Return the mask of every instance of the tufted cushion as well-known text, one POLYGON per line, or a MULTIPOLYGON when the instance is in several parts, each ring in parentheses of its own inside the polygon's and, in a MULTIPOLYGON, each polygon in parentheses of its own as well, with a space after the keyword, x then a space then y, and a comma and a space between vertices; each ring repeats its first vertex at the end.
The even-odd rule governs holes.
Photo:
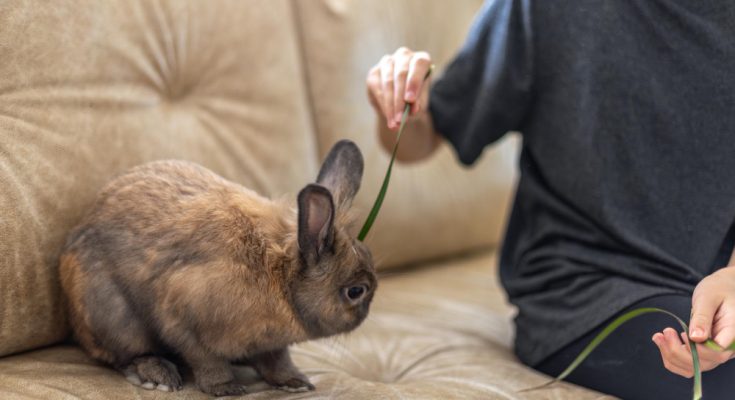
MULTIPOLYGON (((441 0, 365 1, 343 0, 219 0, 215 2, 188 0, 109 0, 98 2, 16 0, 0 6, 0 314, 0 356, 63 340, 67 332, 56 276, 57 255, 65 236, 106 181, 124 169, 146 161, 167 158, 189 159, 269 196, 293 192, 314 177, 320 158, 337 138, 352 137, 366 152, 366 176, 357 206, 367 211, 379 187, 388 158, 375 141, 374 120, 364 93, 364 73, 381 55, 401 44, 431 51, 440 67, 454 54, 481 0, 448 3, 441 0)), ((593 399, 601 395, 566 384, 537 392, 517 393, 548 379, 520 365, 509 350, 511 313, 496 282, 491 253, 462 259, 445 256, 498 243, 513 178, 514 146, 511 140, 488 151, 475 169, 463 172, 447 147, 428 163, 398 166, 381 216, 369 240, 377 258, 387 267, 443 256, 445 261, 419 269, 385 271, 370 317, 357 331, 349 335, 296 345, 293 358, 319 389, 303 395, 275 392, 256 382, 250 399, 345 398, 593 399)), ((135 388, 114 371, 93 361, 74 345, 61 345, 0 358, 0 398, 170 399, 172 395, 135 388)), ((175 398, 209 399, 189 386, 175 398)), ((240 379, 255 382, 252 370, 240 369, 240 379)))
MULTIPOLYGON (((611 399, 597 393, 568 384, 555 385, 548 389, 519 393, 519 390, 540 385, 550 379, 518 364, 508 347, 511 333, 509 327, 510 310, 505 304, 496 283, 493 254, 484 254, 433 265, 419 271, 400 271, 383 280, 369 317, 356 331, 348 335, 297 345, 292 350, 294 361, 318 388, 316 392, 293 394, 271 391, 263 382, 252 384, 252 390, 261 392, 244 397, 252 400, 273 398, 286 399, 434 399, 611 399)), ((127 399, 171 399, 171 394, 141 389, 130 384, 117 372, 93 363, 77 347, 60 346, 0 360, 0 397, 24 399, 46 398, 127 399)), ((177 399, 209 399, 188 383, 177 399)), ((257 382, 251 370, 241 368, 239 375, 243 382, 257 382)))
MULTIPOLYGON (((339 138, 349 137, 357 142, 365 154, 367 168, 363 185, 355 204, 368 211, 381 184, 389 156, 377 141, 375 115, 366 98, 365 79, 368 71, 384 54, 404 45, 417 50, 427 50, 432 54, 440 74, 442 68, 453 56, 464 39, 469 25, 482 0, 453 1, 449 7, 446 0, 374 0, 370 1, 321 0, 305 2, 294 1, 298 11, 310 91, 320 149, 323 155, 339 138)), ((395 266, 497 244, 500 240, 514 176, 516 148, 515 140, 506 140, 488 151, 477 165, 469 170, 460 166, 452 151, 446 146, 427 162, 395 166, 390 188, 380 215, 367 240, 382 267, 395 266)))
POLYGON ((36 2, 36 0, 3 2, 0 12, 0 211, 0 355, 53 343, 67 335, 56 273, 58 252, 70 227, 77 222, 99 188, 114 175, 131 166, 154 159, 179 158, 193 160, 267 195, 293 192, 315 176, 318 162, 294 27, 289 22, 293 5, 285 0, 255 1, 221 0, 214 4, 203 1, 135 1, 129 0, 36 2))

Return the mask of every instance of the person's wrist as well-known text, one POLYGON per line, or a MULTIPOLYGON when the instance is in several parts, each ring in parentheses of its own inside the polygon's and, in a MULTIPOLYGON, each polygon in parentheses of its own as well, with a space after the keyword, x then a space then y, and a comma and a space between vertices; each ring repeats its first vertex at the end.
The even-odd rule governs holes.
POLYGON ((427 112, 422 106, 414 115, 413 113, 409 113, 407 120, 407 124, 415 123, 415 122, 424 120, 424 119, 428 117, 427 112))

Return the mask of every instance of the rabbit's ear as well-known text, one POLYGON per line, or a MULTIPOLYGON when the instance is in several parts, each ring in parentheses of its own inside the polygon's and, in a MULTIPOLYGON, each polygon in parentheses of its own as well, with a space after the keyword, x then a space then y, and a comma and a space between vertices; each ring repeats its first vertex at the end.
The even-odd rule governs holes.
POLYGON ((309 266, 315 265, 325 251, 332 248, 334 235, 333 233, 334 205, 331 193, 325 187, 315 184, 309 184, 298 194, 298 242, 300 251, 309 266))
POLYGON ((329 189, 334 197, 335 203, 337 207, 349 206, 360 186, 363 172, 364 163, 362 155, 359 149, 355 143, 349 140, 341 140, 333 146, 322 165, 316 182, 329 189))

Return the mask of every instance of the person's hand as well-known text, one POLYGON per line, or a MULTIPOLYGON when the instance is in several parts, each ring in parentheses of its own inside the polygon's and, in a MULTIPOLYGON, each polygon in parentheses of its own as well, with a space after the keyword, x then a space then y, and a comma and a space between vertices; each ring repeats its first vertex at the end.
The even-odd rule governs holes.
POLYGON ((415 115, 420 112, 425 111, 428 104, 428 88, 430 84, 429 79, 423 80, 431 66, 431 58, 428 53, 421 51, 415 52, 405 47, 401 47, 392 54, 384 55, 377 65, 371 68, 366 79, 369 99, 371 104, 378 114, 384 118, 388 128, 393 131, 398 129, 406 103, 412 104, 411 115, 415 115))
MULTIPOLYGON (((735 266, 730 266, 719 270, 703 279, 696 287, 692 299, 692 312, 689 327, 690 331, 688 336, 684 333, 678 334, 673 328, 667 328, 662 332, 655 333, 652 339, 659 349, 666 369, 676 374, 689 378, 693 376, 693 367, 689 343, 690 338, 694 343, 702 343, 711 337, 718 344, 723 347, 729 346, 735 339, 735 266)), ((697 349, 700 361, 701 371, 708 371, 733 358, 733 351, 716 351, 702 345, 697 344, 697 349)))

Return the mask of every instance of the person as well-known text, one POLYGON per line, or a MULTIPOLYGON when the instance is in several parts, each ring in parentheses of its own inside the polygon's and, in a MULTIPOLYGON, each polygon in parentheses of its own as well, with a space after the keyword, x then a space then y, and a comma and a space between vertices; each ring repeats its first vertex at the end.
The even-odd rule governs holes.
POLYGON ((690 332, 677 332, 675 321, 664 315, 645 315, 630 321, 606 340, 567 380, 626 399, 683 399, 691 397, 693 368, 687 340, 698 343, 706 399, 722 399, 735 397, 733 352, 712 350, 700 344, 709 337, 725 347, 735 340, 735 261, 731 258, 734 246, 735 194, 735 95, 735 2, 722 0, 537 1, 529 0, 489 0, 482 7, 461 50, 435 83, 423 80, 432 62, 430 54, 402 47, 381 59, 367 74, 368 97, 379 118, 379 138, 387 149, 392 148, 405 104, 413 105, 397 159, 407 163, 425 159, 445 140, 454 148, 461 163, 474 164, 485 148, 510 131, 521 131, 520 178, 502 249, 499 273, 510 302, 518 308, 514 349, 521 361, 553 377, 562 371, 595 335, 620 312, 638 307, 657 307, 669 310, 690 323, 690 332))

